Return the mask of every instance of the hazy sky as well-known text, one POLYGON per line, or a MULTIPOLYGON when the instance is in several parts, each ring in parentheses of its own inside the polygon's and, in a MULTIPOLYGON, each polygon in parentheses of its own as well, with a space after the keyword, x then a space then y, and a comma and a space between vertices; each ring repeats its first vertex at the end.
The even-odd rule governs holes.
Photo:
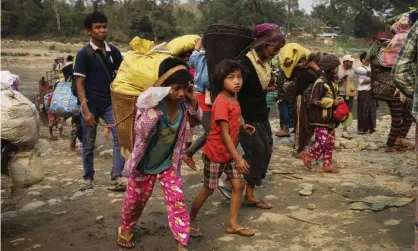
POLYGON ((312 2, 314 1, 310 0, 299 0, 299 5, 300 9, 305 9, 307 13, 310 13, 312 10, 312 2))

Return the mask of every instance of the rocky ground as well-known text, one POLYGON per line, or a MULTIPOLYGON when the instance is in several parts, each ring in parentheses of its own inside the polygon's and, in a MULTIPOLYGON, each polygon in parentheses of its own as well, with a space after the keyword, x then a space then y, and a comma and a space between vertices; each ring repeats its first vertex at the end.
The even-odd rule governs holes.
MULTIPOLYGON (((354 139, 344 139, 339 131, 335 154, 336 166, 341 170, 340 174, 324 174, 318 167, 312 171, 306 170, 300 160, 291 156, 291 139, 274 140, 274 153, 265 183, 257 192, 258 196, 274 203, 274 209, 266 210, 242 207, 239 221, 257 231, 256 236, 251 238, 229 235, 225 232, 229 203, 219 192, 214 193, 202 210, 199 221, 204 237, 190 240, 189 250, 209 251, 286 250, 294 251, 317 250, 378 251, 413 250, 413 230, 415 206, 414 202, 398 207, 382 209, 382 205, 372 205, 376 212, 371 210, 350 210, 351 203, 365 197, 382 195, 403 198, 415 198, 416 184, 416 163, 414 151, 386 154, 383 149, 391 117, 382 117, 378 123, 377 133, 361 137, 354 133, 355 124, 351 128, 354 139)), ((80 148, 75 152, 70 152, 68 140, 53 141, 47 139, 47 128, 43 127, 39 143, 43 149, 42 157, 45 170, 45 180, 27 189, 10 189, 8 178, 2 177, 1 246, 3 250, 89 251, 94 250, 121 250, 116 244, 116 228, 119 222, 123 193, 112 192, 107 189, 111 164, 111 142, 99 136, 95 161, 96 177, 94 189, 79 193, 82 171, 80 148)), ((139 223, 135 229, 137 250, 174 250, 174 242, 167 223, 163 198, 160 186, 156 184, 156 188, 139 223)), ((199 171, 193 171, 183 165, 184 188, 189 206, 202 183, 202 163, 197 153, 199 171)), ((279 122, 274 120, 271 125, 276 128, 279 122)), ((409 140, 415 130, 415 125, 411 130, 409 140)), ((67 126, 65 137, 70 134, 67 126)))

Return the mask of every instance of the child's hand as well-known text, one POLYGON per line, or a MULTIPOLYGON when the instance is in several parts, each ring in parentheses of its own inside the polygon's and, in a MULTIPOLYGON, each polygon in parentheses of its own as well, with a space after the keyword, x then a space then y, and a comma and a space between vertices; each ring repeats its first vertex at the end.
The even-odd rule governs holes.
POLYGON ((196 92, 194 87, 193 85, 189 85, 189 86, 185 94, 186 98, 191 102, 197 102, 196 92))
POLYGON ((200 39, 199 38, 196 42, 195 46, 195 50, 200 51, 202 47, 202 40, 200 39))
POLYGON ((250 125, 246 124, 244 125, 243 126, 243 130, 247 133, 251 135, 255 135, 254 134, 256 130, 255 127, 254 127, 250 125))
POLYGON ((249 172, 249 168, 250 168, 248 163, 242 158, 240 160, 236 161, 235 162, 236 167, 239 172, 243 174, 248 174, 249 172))
POLYGON ((335 99, 334 102, 334 106, 338 106, 344 102, 344 100, 343 99, 339 97, 340 98, 335 99))

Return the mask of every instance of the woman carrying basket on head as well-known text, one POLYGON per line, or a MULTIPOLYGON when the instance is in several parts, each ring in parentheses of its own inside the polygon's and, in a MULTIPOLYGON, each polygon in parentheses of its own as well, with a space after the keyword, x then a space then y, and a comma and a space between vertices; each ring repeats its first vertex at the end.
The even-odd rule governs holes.
POLYGON ((267 88, 270 82, 271 74, 270 60, 279 52, 286 42, 284 34, 282 34, 279 26, 275 24, 266 23, 256 26, 252 33, 255 40, 250 51, 244 56, 240 58, 242 64, 248 72, 247 78, 243 82, 242 87, 238 95, 244 121, 255 128, 255 135, 250 135, 241 131, 239 141, 245 153, 244 158, 250 165, 250 171, 245 177, 247 183, 245 195, 244 204, 264 209, 271 209, 273 204, 257 199, 254 194, 255 186, 260 186, 265 177, 272 153, 272 146, 273 142, 272 133, 269 121, 269 110, 266 102, 267 88))
POLYGON ((161 63, 159 70, 159 78, 154 86, 146 91, 138 98, 137 111, 134 128, 135 134, 135 142, 132 154, 126 162, 124 171, 129 175, 125 198, 123 203, 121 221, 121 225, 118 229, 117 244, 124 248, 133 248, 134 246, 132 230, 137 223, 147 202, 151 196, 156 178, 160 181, 164 194, 169 224, 177 243, 177 250, 184 251, 189 239, 190 220, 184 198, 180 168, 184 149, 190 130, 190 126, 196 126, 201 119, 202 113, 198 104, 193 86, 189 85, 192 78, 184 61, 176 58, 168 58, 161 63))

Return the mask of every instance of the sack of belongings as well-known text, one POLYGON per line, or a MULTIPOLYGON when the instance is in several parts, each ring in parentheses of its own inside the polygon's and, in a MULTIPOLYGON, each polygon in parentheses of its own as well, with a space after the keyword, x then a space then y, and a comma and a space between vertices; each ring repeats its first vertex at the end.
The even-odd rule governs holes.
POLYGON ((165 50, 170 51, 173 56, 180 56, 187 52, 191 52, 194 50, 196 42, 197 42, 201 37, 197 35, 185 35, 180 37, 179 37, 172 40, 165 46, 165 50))
POLYGON ((20 152, 16 153, 9 163, 9 172, 12 179, 13 185, 20 188, 27 187, 36 183, 41 182, 44 178, 44 170, 42 164, 40 153, 36 148, 35 150, 20 152))
POLYGON ((0 92, 1 124, 1 137, 11 143, 22 149, 33 149, 39 137, 40 121, 36 106, 22 94, 14 90, 9 86, 7 89, 3 84, 0 92))
POLYGON ((163 50, 166 45, 165 43, 157 46, 151 41, 135 37, 130 43, 133 50, 129 51, 124 54, 124 58, 114 81, 111 86, 112 107, 120 144, 121 148, 121 152, 124 157, 128 157, 133 149, 134 137, 134 132, 133 130, 137 99, 139 95, 154 84, 157 80, 160 63, 167 58, 171 56, 171 52, 163 50))

